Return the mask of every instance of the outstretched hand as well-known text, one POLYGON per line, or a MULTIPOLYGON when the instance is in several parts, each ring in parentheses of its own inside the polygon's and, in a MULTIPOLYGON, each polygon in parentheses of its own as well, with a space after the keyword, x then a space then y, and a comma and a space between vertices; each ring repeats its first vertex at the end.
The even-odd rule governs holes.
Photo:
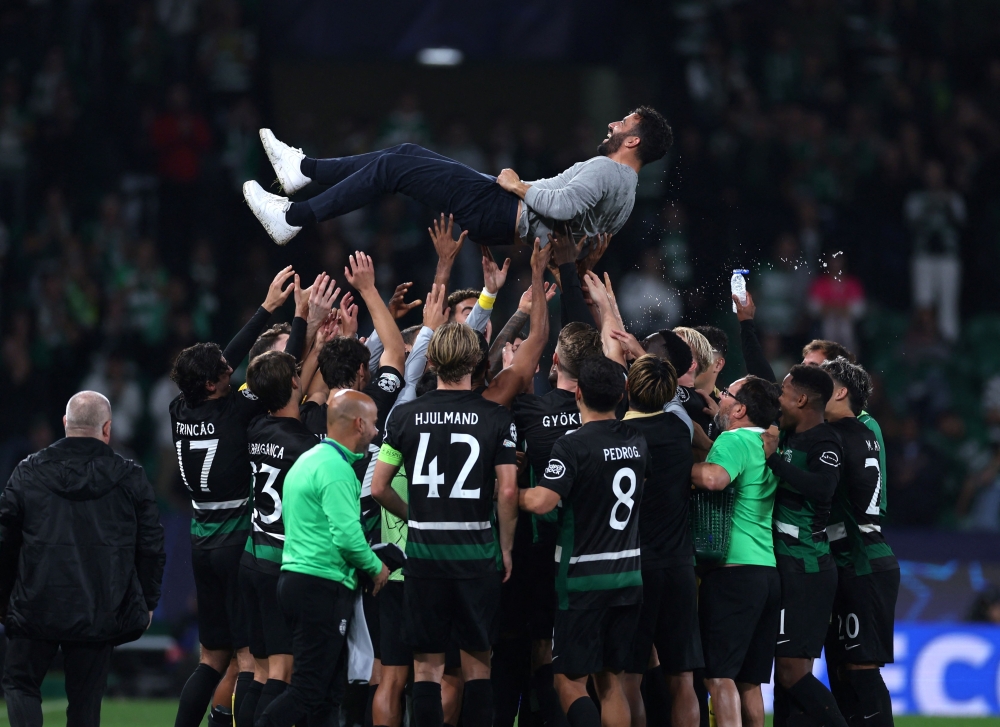
POLYGON ((318 325, 328 316, 340 294, 341 290, 329 275, 321 273, 309 290, 310 294, 307 304, 307 324, 318 325))
POLYGON ((496 295, 500 289, 505 284, 511 261, 510 258, 505 259, 503 266, 499 267, 493 258, 491 253, 487 247, 481 245, 483 253, 482 264, 484 280, 484 286, 489 293, 496 295))
POLYGON ((421 305, 423 301, 419 299, 409 303, 404 302, 405 295, 414 284, 411 282, 406 282, 398 285, 388 303, 387 306, 396 321, 404 316, 411 310, 421 305))
MULTIPOLYGON (((597 263, 608 249, 610 241, 612 237, 612 233, 601 233, 596 236, 593 243, 582 260, 577 261, 578 276, 582 279, 586 271, 593 270, 597 263)), ((581 250, 589 238, 585 237, 581 241, 579 246, 581 250)))
POLYGON ((738 321, 753 320, 755 315, 755 305, 752 297, 749 291, 746 292, 747 302, 745 306, 741 303, 736 295, 731 295, 736 309, 736 313, 738 321))
POLYGON ((294 283, 286 288, 285 284, 294 277, 295 273, 291 265, 284 268, 275 276, 270 285, 264 302, 261 306, 270 313, 272 313, 285 302, 294 290, 294 283))
POLYGON ((468 235, 468 230, 462 231, 457 241, 453 238, 454 216, 450 214, 447 218, 442 212, 439 219, 433 220, 432 226, 427 229, 438 255, 442 260, 454 260, 468 235))
POLYGON ((552 245, 548 245, 542 248, 540 244, 540 239, 536 238, 534 242, 532 252, 530 264, 532 271, 532 278, 540 277, 544 274, 553 253, 552 245))
POLYGON ((432 332, 449 320, 450 308, 445 307, 446 295, 445 285, 433 284, 432 289, 427 295, 423 313, 423 326, 430 328, 432 332))
POLYGON ((613 328, 610 332, 611 337, 618 341, 629 359, 636 359, 645 354, 645 351, 634 335, 623 330, 613 328))
MULTIPOLYGON (((524 314, 530 314, 532 299, 533 286, 529 286, 521 296, 518 306, 518 311, 524 314)), ((557 291, 557 287, 554 283, 545 282, 543 286, 547 303, 553 299, 557 291)))
POLYGON ((362 251, 357 251, 349 257, 349 267, 345 267, 345 277, 350 284, 362 294, 375 290, 375 272, 372 258, 362 251))
POLYGON ((352 338, 356 336, 358 328, 358 306, 353 303, 354 298, 351 293, 347 293, 341 301, 339 311, 340 335, 352 338))

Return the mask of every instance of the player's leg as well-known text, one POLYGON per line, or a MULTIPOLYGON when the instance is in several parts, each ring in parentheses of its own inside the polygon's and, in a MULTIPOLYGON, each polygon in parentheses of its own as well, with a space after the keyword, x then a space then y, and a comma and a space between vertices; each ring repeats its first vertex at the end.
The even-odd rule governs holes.
POLYGON ((621 672, 600 671, 593 675, 596 689, 601 705, 601 719, 602 727, 627 727, 630 723, 630 714, 629 705, 622 687, 621 672))
POLYGON ((463 708, 464 682, 461 665, 461 652, 456 645, 446 651, 445 658, 445 667, 441 682, 441 697, 444 727, 454 727, 459 724, 463 708))
POLYGON ((441 727, 444 723, 444 716, 442 704, 442 678, 444 674, 445 658, 443 653, 432 653, 420 652, 414 654, 414 681, 412 691, 413 713, 415 727, 441 727))
POLYGON ((491 727, 493 723, 493 691, 491 681, 491 646, 497 641, 499 621, 499 606, 501 599, 501 574, 493 572, 478 578, 454 581, 453 596, 451 607, 454 618, 452 625, 461 653, 462 676, 464 681, 462 701, 462 723, 468 727, 491 727))
POLYGON ((735 683, 741 699, 741 714, 744 727, 764 727, 764 706, 760 685, 771 680, 776 643, 780 625, 781 590, 780 579, 776 568, 756 566, 745 574, 748 578, 747 590, 760 604, 760 611, 756 620, 747 622, 753 624, 751 637, 740 669, 735 678, 735 683))
POLYGON ((558 673, 555 676, 555 685, 570 727, 601 727, 601 714, 587 690, 588 675, 570 675, 558 673))
POLYGON ((207 721, 208 727, 229 727, 233 720, 233 698, 239 672, 237 661, 234 654, 227 668, 217 686, 212 697, 211 708, 207 721))
POLYGON ((196 592, 198 625, 201 650, 199 664, 185 684, 180 697, 174 727, 199 727, 212 702, 214 693, 226 673, 233 655, 232 637, 224 595, 218 585, 218 575, 213 565, 213 550, 195 549, 191 552, 196 592))
MULTIPOLYGON (((647 589, 646 582, 650 583, 660 604, 655 622, 647 627, 640 623, 636 638, 639 639, 643 628, 649 628, 661 672, 666 682, 666 692, 669 696, 671 724, 677 727, 698 727, 701 711, 694 685, 694 670, 704 668, 704 662, 698 617, 697 580, 693 565, 688 565, 644 571, 644 609, 647 589)), ((653 698, 660 692, 658 687, 646 688, 653 698)), ((655 678, 656 671, 650 668, 645 679, 655 678)), ((655 711, 651 701, 650 712, 655 711)))
POLYGON ((367 696, 364 714, 364 727, 372 727, 373 721, 373 716, 372 712, 375 695, 381 680, 382 672, 380 624, 380 616, 377 598, 372 595, 370 590, 367 588, 362 591, 362 602, 368 634, 373 647, 373 663, 371 675, 368 681, 367 696))
POLYGON ((406 644, 403 635, 403 583, 390 580, 377 596, 380 627, 379 631, 382 668, 381 678, 372 706, 373 725, 384 727, 400 727, 402 720, 403 694, 413 661, 412 652, 406 644))
MULTIPOLYGON (((260 718, 269 705, 285 691, 291 678, 293 662, 293 638, 291 629, 280 606, 277 595, 278 575, 267 573, 253 572, 252 576, 256 585, 256 617, 260 619, 260 626, 263 645, 256 645, 267 656, 266 669, 263 674, 263 684, 252 714, 254 722, 260 718)), ((254 627, 253 622, 254 613, 248 601, 247 607, 250 620, 251 652, 255 649, 254 627)), ((243 711, 248 711, 250 698, 249 694, 244 702, 243 711)), ((255 673, 255 681, 261 678, 255 673)))
POLYGON ((740 700, 740 714, 743 727, 764 727, 765 713, 761 687, 759 683, 736 682, 736 686, 740 700))
POLYGON ((403 611, 405 640, 413 648, 414 681, 412 691, 413 716, 415 727, 442 727, 444 720, 442 701, 442 680, 445 670, 445 653, 451 642, 451 629, 454 619, 454 609, 458 580, 422 578, 408 576, 403 583, 403 611))

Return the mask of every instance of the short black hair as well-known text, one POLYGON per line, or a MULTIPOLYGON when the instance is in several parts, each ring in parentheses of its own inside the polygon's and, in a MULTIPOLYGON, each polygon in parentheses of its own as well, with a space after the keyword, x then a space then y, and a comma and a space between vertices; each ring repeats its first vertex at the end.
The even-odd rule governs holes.
POLYGON ((606 357, 602 355, 587 358, 580 363, 579 374, 577 381, 583 402, 591 410, 602 413, 613 411, 621 400, 625 391, 625 376, 621 367, 606 357))
POLYGON ((714 350, 725 359, 728 349, 728 336, 725 331, 715 326, 707 325, 693 327, 694 329, 703 335, 709 342, 714 350))
POLYGON ((422 327, 422 325, 418 324, 402 330, 401 334, 403 338, 404 344, 412 346, 418 334, 422 327))
POLYGON ((422 375, 415 388, 416 397, 419 397, 430 391, 437 389, 438 383, 438 377, 436 371, 432 369, 426 369, 422 375))
POLYGON ((870 374, 859 364, 850 362, 846 357, 838 357, 821 363, 821 368, 829 374, 835 382, 843 386, 847 389, 852 412, 857 416, 865 409, 873 392, 874 387, 870 374))
POLYGON ((678 377, 684 376, 691 367, 694 360, 692 350, 688 343, 677 334, 672 331, 664 329, 656 332, 648 337, 642 342, 643 348, 649 352, 651 348, 661 347, 666 353, 665 358, 671 362, 676 372, 678 377))
POLYGON ((658 111, 648 106, 641 106, 630 112, 639 116, 639 120, 634 129, 634 134, 640 138, 638 153, 640 161, 645 165, 661 159, 673 145, 673 132, 667 121, 658 111))
POLYGON ((347 389, 353 387, 358 370, 362 365, 366 366, 370 363, 371 353, 367 347, 358 340, 352 337, 338 336, 324 344, 318 355, 318 364, 320 372, 325 383, 330 389, 347 389))
POLYGON ((453 320, 456 313, 456 308, 458 304, 465 300, 472 299, 478 300, 481 291, 474 289, 469 289, 462 289, 454 291, 447 296, 446 303, 451 310, 449 315, 453 320))
POLYGON ((257 339, 250 350, 249 357, 251 361, 264 352, 272 350, 279 336, 286 334, 290 335, 291 331, 291 325, 287 323, 278 323, 265 330, 257 339))
POLYGON ((281 351, 267 350, 251 360, 247 368, 246 381, 248 389, 262 402, 269 412, 274 412, 284 407, 292 397, 292 380, 297 374, 297 361, 291 354, 281 351))
POLYGON ((229 366, 224 361, 222 349, 216 343, 199 343, 182 350, 175 360, 169 376, 177 385, 188 406, 196 406, 207 399, 208 393, 205 387, 207 383, 217 381, 229 366))
POLYGON ((791 367, 789 374, 796 389, 806 395, 813 407, 822 411, 833 394, 834 384, 829 374, 821 367, 798 364, 791 367))
POLYGON ((778 385, 753 375, 747 375, 738 391, 734 394, 734 398, 746 408, 749 421, 756 426, 767 429, 777 419, 780 409, 779 399, 780 393, 778 385))
POLYGON ((839 357, 843 357, 850 363, 856 363, 856 357, 851 351, 841 344, 837 342, 823 339, 815 339, 804 346, 802 353, 803 358, 810 353, 816 351, 820 351, 828 361, 839 357))

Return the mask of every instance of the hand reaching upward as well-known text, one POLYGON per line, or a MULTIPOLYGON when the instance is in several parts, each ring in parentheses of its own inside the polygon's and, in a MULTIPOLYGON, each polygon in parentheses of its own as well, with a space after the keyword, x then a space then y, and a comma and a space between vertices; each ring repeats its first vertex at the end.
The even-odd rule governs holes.
POLYGON ((261 306, 266 310, 272 313, 285 302, 294 290, 294 283, 286 288, 285 285, 295 274, 291 264, 279 271, 270 284, 265 300, 261 306))
POLYGON ((367 293, 375 290, 375 273, 372 258, 363 252, 357 251, 349 257, 349 267, 345 267, 345 277, 350 284, 359 292, 363 295, 367 293))

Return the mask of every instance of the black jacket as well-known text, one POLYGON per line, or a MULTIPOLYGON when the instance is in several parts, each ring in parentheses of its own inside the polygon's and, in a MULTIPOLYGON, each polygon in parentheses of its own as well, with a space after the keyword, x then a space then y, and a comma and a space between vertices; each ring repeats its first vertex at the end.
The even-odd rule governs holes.
POLYGON ((8 635, 47 640, 124 643, 139 638, 149 623, 148 613, 158 604, 165 561, 164 538, 153 491, 140 465, 122 458, 97 438, 66 437, 20 462, 0 496, 0 609, 6 606, 5 627, 8 635))

